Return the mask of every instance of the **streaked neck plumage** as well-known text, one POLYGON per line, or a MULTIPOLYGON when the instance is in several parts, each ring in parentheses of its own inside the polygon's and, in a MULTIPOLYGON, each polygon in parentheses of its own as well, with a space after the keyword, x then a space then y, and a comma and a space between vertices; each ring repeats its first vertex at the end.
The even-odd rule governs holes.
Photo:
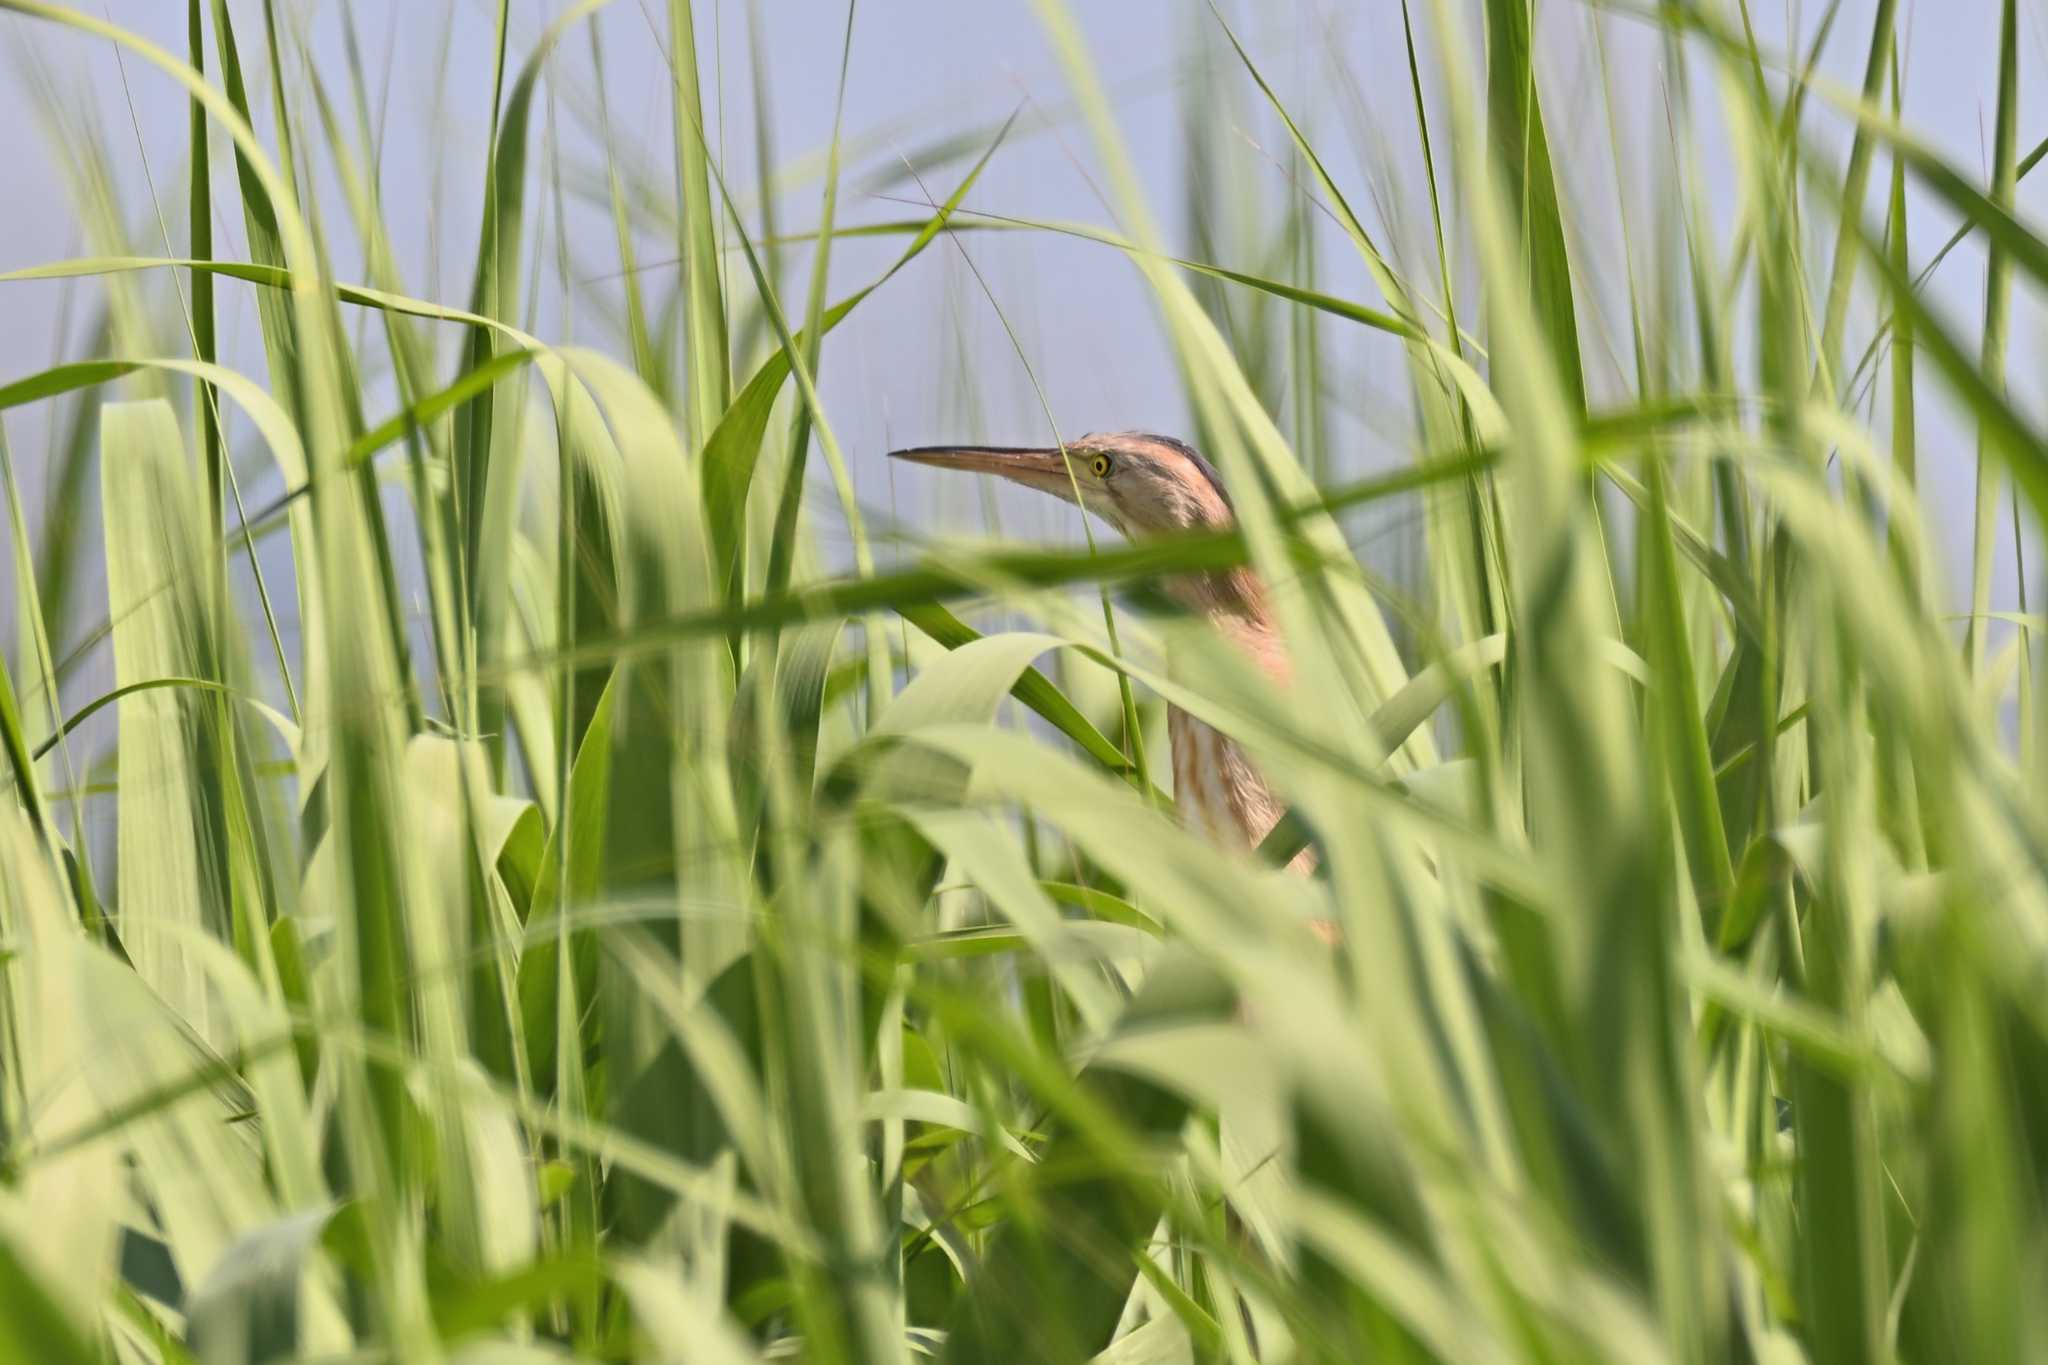
MULTIPOLYGON (((1241 746, 1234 740, 1176 706, 1168 706, 1168 727, 1176 803, 1185 822, 1225 847, 1254 848, 1278 822, 1284 808, 1241 746)), ((1212 629, 1251 658, 1270 677, 1284 684, 1292 673, 1261 582, 1252 568, 1242 566, 1230 569, 1191 572, 1166 578, 1162 590, 1182 609, 1203 618, 1212 629)), ((1219 500, 1206 525, 1220 530, 1235 524, 1228 507, 1219 500)), ((1311 869, 1314 855, 1305 852, 1297 861, 1298 871, 1311 869)))

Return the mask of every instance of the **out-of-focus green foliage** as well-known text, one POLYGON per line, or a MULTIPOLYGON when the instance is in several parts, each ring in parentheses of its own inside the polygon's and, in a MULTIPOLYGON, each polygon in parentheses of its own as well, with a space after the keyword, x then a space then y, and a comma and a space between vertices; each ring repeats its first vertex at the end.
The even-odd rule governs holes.
MULTIPOLYGON (((584 289, 534 246, 573 178, 540 130, 600 0, 564 6, 528 52, 496 6, 491 153, 466 311, 414 297, 390 248, 360 50, 329 61, 267 2, 259 29, 189 0, 190 50, 166 53, 85 10, 1 0, 7 10, 117 44, 133 79, 176 81, 192 107, 186 258, 126 241, 107 150, 49 99, 93 257, 5 267, 103 296, 88 352, 0 382, 0 410, 56 403, 42 512, 4 444, 16 630, 0 696, 0 1354, 39 1361, 622 1360, 1941 1362, 2048 1359, 2048 811, 2037 773, 2036 620, 1988 611, 2005 495, 2022 529, 2048 513, 2048 442, 2006 368, 2008 295, 2048 285, 2048 237, 2014 214, 2022 43, 2004 0, 1992 176, 1946 163, 1899 121, 1897 5, 1876 3, 1860 91, 1803 79, 1812 63, 1758 46, 1741 1, 1629 7, 1663 46, 1671 155, 1611 223, 1564 150, 1530 0, 1403 0, 1420 183, 1376 205, 1217 12, 1190 11, 1182 249, 1152 219, 1091 55, 1061 0, 1037 5, 1074 103, 995 130, 934 129, 931 213, 848 227, 836 190, 872 147, 834 129, 803 306, 704 136, 703 7, 666 5, 668 181, 599 83, 568 92, 599 134, 595 187, 628 279, 600 344, 561 344, 532 321, 537 289, 584 289), (1088 551, 946 543, 878 568, 817 378, 834 327, 894 276, 828 289, 835 239, 900 234, 903 265, 952 230, 1089 237, 1143 273, 1182 367, 1191 424, 1234 491, 1237 532, 1088 551), (1292 807, 1261 859, 1220 852, 1177 826, 1139 743, 1170 702, 1241 738, 1292 807), (1083 610, 1058 590, 1248 562, 1266 578, 1295 668, 1283 691, 1187 621, 1083 610), (1980 451, 1968 646, 1943 613, 1916 483, 1915 368, 1974 418, 1980 451), (1117 227, 995 220, 962 207, 985 165, 1054 117, 1090 141, 1117 227), (1329 339, 1357 326, 1396 336, 1412 466, 1354 484, 1331 476, 1331 409, 1354 380, 1329 339), (1982 336, 1964 336, 1919 294, 1907 206, 1931 203, 1990 249, 1982 336), (1365 570, 1342 520, 1365 504, 1400 514, 1413 545, 1395 582, 1365 570), (237 290, 257 299, 264 372, 221 365, 214 309, 237 290), (836 577, 803 480, 815 441, 855 553, 836 577), (1273 127, 1293 191, 1260 201, 1241 123, 1273 127), (64 710, 78 656, 110 639, 113 689, 64 710), (1710 151, 1736 166, 1735 213, 1710 215, 1696 171, 1710 151), (633 272, 649 238, 680 254, 673 300, 633 272), (298 196, 319 167, 343 212, 318 222, 298 196), (79 566, 96 527, 106 571, 101 602, 79 566), (1818 149, 1821 123, 1852 131, 1846 168, 1818 149), (1275 870, 1306 840, 1321 854, 1313 879, 1275 870), (142 282, 176 270, 178 315, 142 282), (369 278, 335 278, 338 241, 369 278)), ((764 95, 754 170, 776 176, 764 95)), ((1359 76, 1324 72, 1340 108, 1359 76)))

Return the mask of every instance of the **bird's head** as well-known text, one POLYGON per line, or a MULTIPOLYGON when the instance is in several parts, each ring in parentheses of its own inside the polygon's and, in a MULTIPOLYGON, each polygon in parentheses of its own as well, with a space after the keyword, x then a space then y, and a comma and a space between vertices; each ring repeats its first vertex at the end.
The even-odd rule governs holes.
POLYGON ((1104 518, 1128 535, 1227 527, 1233 524, 1231 507, 1216 471, 1191 446, 1169 437, 1131 432, 1087 434, 1060 447, 1024 448, 977 446, 924 447, 892 451, 892 457, 930 466, 996 474, 1017 483, 1076 503, 1104 518))

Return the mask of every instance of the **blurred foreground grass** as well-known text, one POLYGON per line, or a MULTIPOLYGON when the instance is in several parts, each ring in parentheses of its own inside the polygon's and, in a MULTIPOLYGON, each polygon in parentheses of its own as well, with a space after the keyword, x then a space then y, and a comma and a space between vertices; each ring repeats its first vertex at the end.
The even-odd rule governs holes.
POLYGON ((82 10, 1 0, 0 7, 118 44, 130 80, 178 82, 191 98, 188 219, 128 238, 104 146, 75 146, 84 259, 14 268, 0 280, 71 278, 98 313, 94 349, 0 385, 0 407, 54 405, 44 519, 25 511, 18 451, 5 464, 17 631, 0 672, 0 1350, 20 1360, 843 1360, 1992 1362, 2048 1359, 2048 851, 2033 618, 1989 611, 1995 552, 2048 506, 2048 438, 2005 380, 2008 296, 2048 283, 2048 236, 2017 218, 2017 6, 2004 0, 1990 179, 1946 162, 1898 123, 1897 4, 1871 5, 1859 91, 1756 43, 1744 0, 1644 6, 1666 57, 1670 153, 1649 222, 1622 209, 1620 260, 1574 249, 1521 0, 1412 0, 1409 62, 1426 183, 1400 187, 1428 250, 1395 249, 1215 16, 1184 143, 1195 261, 1166 255, 1089 54, 1060 0, 1038 4, 1120 229, 996 220, 961 206, 1011 128, 955 138, 928 214, 880 226, 910 259, 951 231, 1082 232, 1143 272, 1180 361, 1193 435, 1231 483, 1240 533, 1124 550, 931 545, 884 569, 817 383, 825 333, 878 288, 827 292, 843 143, 808 167, 825 188, 807 280, 706 148, 690 0, 666 7, 674 162, 658 185, 612 139, 589 181, 619 243, 602 350, 531 334, 534 295, 574 283, 536 247, 565 175, 534 155, 551 56, 599 51, 583 2, 517 52, 501 5, 488 180, 467 308, 425 302, 399 274, 379 195, 363 66, 307 54, 310 88, 286 99, 275 72, 296 30, 189 0, 190 50, 169 54, 82 10), (1157 799, 1166 697, 1250 744, 1322 855, 1312 882, 1203 846, 1157 799), (1296 667, 1283 695, 1184 621, 1117 611, 1117 637, 1064 589, 1094 583, 1146 601, 1160 573, 1250 560, 1272 587, 1296 667), (1401 339, 1412 465, 1361 483, 1329 473, 1323 338, 1359 326, 1401 339), (1978 430, 1969 626, 1955 638, 1916 490, 1915 366, 1952 394, 1978 430), (1917 291, 1953 225, 1989 252, 1981 332, 1964 335, 1917 291), (1591 282, 1626 297, 1628 400, 1591 404, 1580 320, 1591 282), (1271 205, 1247 196, 1221 87, 1280 131, 1303 193, 1271 205), (1421 528, 1400 582, 1366 570, 1338 514, 1387 502, 1421 528), (254 296, 266 363, 249 374, 216 363, 215 298, 254 296), (1321 215, 1370 272, 1377 297, 1337 298, 1317 285, 1321 215), (1736 208, 1719 228, 1697 177, 1705 141, 1736 168, 1736 208), (64 682, 111 640, 114 689, 66 712, 64 682), (673 243, 680 277, 643 280, 635 254, 650 231, 673 243), (320 216, 298 192, 318 166, 344 207, 320 216), (1818 122, 1853 130, 1845 164, 1812 139, 1818 122), (982 607, 1032 630, 975 632, 982 607), (1334 955, 1303 923, 1343 925, 1334 955))

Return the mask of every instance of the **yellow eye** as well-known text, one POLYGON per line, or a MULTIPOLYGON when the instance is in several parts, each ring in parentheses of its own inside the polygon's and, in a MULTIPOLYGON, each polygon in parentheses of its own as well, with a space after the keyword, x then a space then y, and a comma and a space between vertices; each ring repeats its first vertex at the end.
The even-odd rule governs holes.
POLYGON ((1111 460, 1106 454, 1096 454, 1091 461, 1091 470, 1097 478, 1106 477, 1111 467, 1111 460))

